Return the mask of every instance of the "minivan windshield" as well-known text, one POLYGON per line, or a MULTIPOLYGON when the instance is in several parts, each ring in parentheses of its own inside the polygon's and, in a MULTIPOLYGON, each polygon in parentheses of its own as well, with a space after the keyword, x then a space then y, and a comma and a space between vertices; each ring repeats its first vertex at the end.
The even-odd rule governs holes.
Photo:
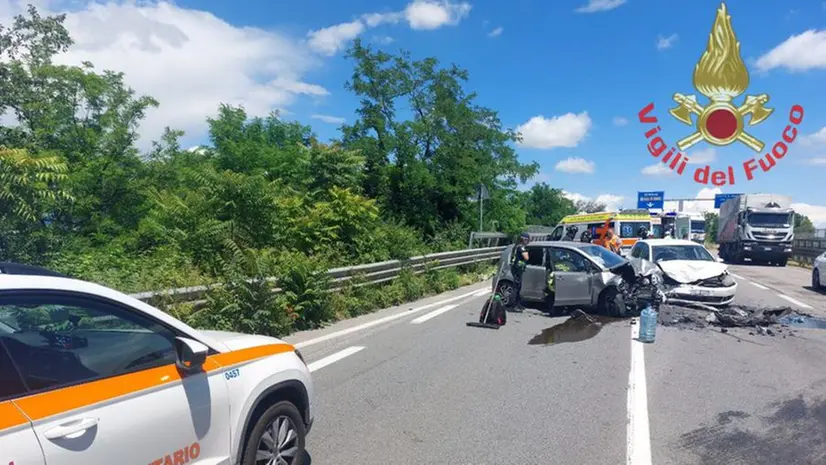
POLYGON ((627 260, 617 254, 612 252, 602 246, 592 245, 583 247, 580 249, 584 252, 597 263, 607 268, 612 268, 625 262, 627 260))

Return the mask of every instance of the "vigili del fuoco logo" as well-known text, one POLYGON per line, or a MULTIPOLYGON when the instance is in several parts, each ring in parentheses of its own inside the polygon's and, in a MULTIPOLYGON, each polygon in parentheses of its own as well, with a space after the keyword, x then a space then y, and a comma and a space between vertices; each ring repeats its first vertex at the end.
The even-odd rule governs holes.
POLYGON ((645 133, 648 151, 678 175, 683 175, 689 158, 681 152, 702 141, 717 146, 726 146, 737 142, 753 150, 757 155, 746 160, 738 167, 731 165, 723 170, 713 170, 707 165, 696 169, 693 175, 694 181, 706 185, 710 183, 715 186, 733 185, 739 176, 738 172, 744 174, 746 180, 753 180, 758 170, 768 173, 787 153, 789 144, 794 142, 798 134, 797 126, 803 121, 804 109, 799 105, 792 106, 788 113, 788 124, 782 132, 781 139, 761 156, 766 145, 746 131, 745 120, 749 116, 748 125, 753 126, 760 124, 771 116, 775 109, 765 107, 769 100, 769 94, 747 95, 739 106, 734 100, 747 90, 749 83, 748 71, 740 55, 740 44, 735 35, 725 3, 722 3, 717 13, 706 49, 695 67, 693 78, 693 87, 710 101, 706 105, 701 104, 695 95, 674 94, 673 99, 678 105, 669 112, 674 118, 688 126, 692 126, 695 130, 676 142, 677 149, 669 146, 658 133, 661 129, 654 113, 654 103, 649 103, 638 114, 640 123, 652 125, 645 133))

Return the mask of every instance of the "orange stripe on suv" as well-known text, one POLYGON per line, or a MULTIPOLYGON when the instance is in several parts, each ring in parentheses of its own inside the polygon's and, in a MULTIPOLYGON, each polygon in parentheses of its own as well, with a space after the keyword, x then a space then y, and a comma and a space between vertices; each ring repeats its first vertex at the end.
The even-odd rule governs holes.
MULTIPOLYGON (((88 382, 51 391, 36 394, 13 401, 31 420, 35 421, 142 391, 163 386, 182 379, 182 374, 174 364, 172 364, 136 372, 88 382)), ((271 344, 208 356, 203 368, 207 372, 212 372, 236 365, 251 362, 269 356, 294 351, 294 346, 287 344, 271 344)), ((7 418, 0 402, 0 430, 6 427, 15 426, 14 424, 4 426, 7 418)))
POLYGON ((10 401, 0 401, 0 432, 4 429, 20 426, 28 423, 29 421, 15 405, 10 401))

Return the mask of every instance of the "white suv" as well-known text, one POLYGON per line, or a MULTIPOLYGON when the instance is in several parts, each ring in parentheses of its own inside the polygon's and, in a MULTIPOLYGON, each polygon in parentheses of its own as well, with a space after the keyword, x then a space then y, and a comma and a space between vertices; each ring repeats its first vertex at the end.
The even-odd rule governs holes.
POLYGON ((47 270, 22 265, 0 264, 0 465, 146 464, 150 465, 209 464, 261 464, 298 465, 305 461, 305 438, 313 423, 313 386, 310 373, 300 353, 293 346, 271 337, 193 329, 163 312, 129 296, 95 284, 63 277, 47 270))

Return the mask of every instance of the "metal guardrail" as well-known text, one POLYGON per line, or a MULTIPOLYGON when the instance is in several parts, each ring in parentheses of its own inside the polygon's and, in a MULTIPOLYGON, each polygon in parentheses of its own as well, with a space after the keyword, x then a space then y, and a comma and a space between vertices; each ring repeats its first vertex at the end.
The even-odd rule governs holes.
MULTIPOLYGON (((429 270, 449 268, 465 265, 498 260, 506 246, 498 246, 437 253, 413 257, 405 260, 395 260, 330 269, 327 273, 330 280, 329 291, 335 292, 349 285, 356 287, 382 283, 396 279, 402 271, 409 270, 416 274, 422 273, 429 270)), ((145 292, 132 294, 131 297, 149 303, 160 301, 180 303, 188 302, 195 303, 201 302, 209 290, 220 286, 220 283, 211 285, 187 287, 145 292)), ((273 292, 281 291, 277 286, 277 278, 269 278, 273 285, 273 292)))
POLYGON ((793 242, 793 250, 792 255, 796 262, 810 263, 818 256, 826 251, 826 238, 810 237, 805 237, 803 238, 795 238, 793 242))

